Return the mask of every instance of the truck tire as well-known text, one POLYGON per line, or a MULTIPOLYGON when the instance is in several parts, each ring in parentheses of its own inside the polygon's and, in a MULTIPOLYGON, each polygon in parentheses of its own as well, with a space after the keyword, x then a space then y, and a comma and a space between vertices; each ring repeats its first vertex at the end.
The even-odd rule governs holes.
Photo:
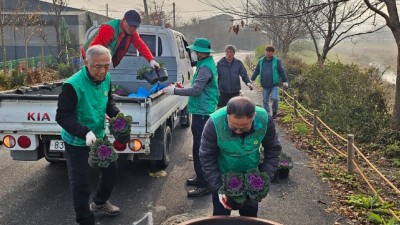
POLYGON ((156 166, 163 169, 167 168, 170 162, 170 151, 172 140, 172 134, 170 126, 165 125, 159 128, 166 127, 160 133, 159 131, 157 138, 158 138, 158 142, 160 145, 159 147, 162 152, 162 156, 160 160, 155 160, 155 162, 156 166))
POLYGON ((181 113, 180 123, 181 127, 190 127, 191 123, 192 116, 190 112, 188 110, 188 106, 186 106, 182 111, 181 109, 180 115, 181 113))

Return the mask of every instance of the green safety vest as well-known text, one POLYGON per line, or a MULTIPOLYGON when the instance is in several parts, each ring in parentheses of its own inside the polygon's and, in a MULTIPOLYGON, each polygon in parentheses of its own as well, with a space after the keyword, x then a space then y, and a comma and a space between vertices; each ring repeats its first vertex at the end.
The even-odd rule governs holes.
MULTIPOLYGON (((104 46, 106 47, 110 50, 112 56, 113 56, 116 50, 116 46, 117 44, 118 38, 121 32, 123 32, 123 30, 120 25, 121 20, 112 20, 105 23, 112 27, 114 31, 114 37, 108 46, 104 46)), ((92 42, 94 38, 98 33, 99 30, 98 29, 94 35, 93 35, 87 40, 86 41, 83 46, 84 51, 86 52, 89 47, 90 43, 92 42)))
POLYGON ((212 76, 212 80, 207 83, 205 87, 202 91, 198 96, 189 96, 188 103, 188 111, 193 114, 202 115, 208 115, 214 112, 218 102, 218 98, 219 92, 218 94, 217 69, 213 58, 214 57, 210 56, 197 62, 197 67, 192 80, 191 85, 193 86, 198 74, 199 69, 203 67, 207 67, 211 70, 212 76))
MULTIPOLYGON (((280 83, 280 78, 278 70, 278 58, 275 56, 273 56, 272 61, 272 72, 273 72, 272 76, 273 80, 273 85, 279 85, 280 83)), ((259 73, 261 81, 261 85, 262 84, 262 80, 263 78, 262 73, 263 63, 265 56, 261 58, 260 57, 259 63, 260 67, 259 73)))
MULTIPOLYGON (((88 127, 90 131, 91 131, 95 134, 96 138, 103 138, 105 134, 106 122, 105 118, 108 99, 108 95, 110 88, 110 76, 108 72, 104 81, 99 85, 97 85, 91 81, 87 74, 85 65, 82 69, 66 80, 63 85, 67 84, 71 84, 75 90, 77 95, 77 100, 76 111, 78 123, 88 127)), ((86 140, 75 136, 62 129, 61 134, 62 139, 67 143, 74 146, 86 146, 86 140)))
POLYGON ((217 144, 220 150, 220 154, 218 160, 218 164, 221 174, 225 174, 228 172, 245 173, 250 169, 256 169, 258 166, 260 157, 259 154, 259 149, 267 130, 268 119, 268 115, 264 109, 257 106, 255 118, 253 122, 254 131, 243 138, 239 136, 233 136, 228 124, 228 117, 225 106, 211 115, 211 119, 213 120, 217 136, 217 144))

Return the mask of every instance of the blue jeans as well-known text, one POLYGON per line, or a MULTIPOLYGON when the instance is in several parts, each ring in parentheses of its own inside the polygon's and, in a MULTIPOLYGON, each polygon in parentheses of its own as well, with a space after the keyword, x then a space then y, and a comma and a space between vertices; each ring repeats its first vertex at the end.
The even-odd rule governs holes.
POLYGON ((263 106, 266 111, 271 115, 270 110, 269 104, 270 96, 273 102, 272 107, 272 111, 273 113, 277 113, 278 109, 279 93, 279 87, 274 87, 270 88, 263 88, 262 92, 263 100, 263 106))
MULTIPOLYGON (((73 199, 73 204, 76 215, 76 222, 82 225, 94 225, 95 223, 94 217, 89 208, 89 198, 91 193, 90 180, 89 173, 90 175, 90 168, 88 161, 90 147, 81 147, 65 144, 65 151, 67 163, 70 186, 73 199)), ((92 200, 97 204, 103 204, 110 198, 113 187, 116 181, 118 167, 116 162, 112 162, 108 168, 100 168, 100 175, 96 192, 92 200)))
POLYGON ((202 134, 205 124, 209 118, 209 116, 207 115, 199 115, 193 114, 192 117, 192 122, 191 129, 193 136, 193 146, 192 151, 194 167, 197 179, 197 187, 204 188, 209 187, 209 185, 204 176, 204 172, 203 172, 199 156, 199 150, 201 142, 201 138, 202 134))
MULTIPOLYGON (((244 205, 239 211, 240 216, 257 217, 258 209, 258 202, 253 200, 247 200, 244 205)), ((219 200, 218 194, 219 193, 214 191, 212 194, 213 212, 213 216, 220 215, 231 215, 231 210, 228 210, 223 207, 219 200)))

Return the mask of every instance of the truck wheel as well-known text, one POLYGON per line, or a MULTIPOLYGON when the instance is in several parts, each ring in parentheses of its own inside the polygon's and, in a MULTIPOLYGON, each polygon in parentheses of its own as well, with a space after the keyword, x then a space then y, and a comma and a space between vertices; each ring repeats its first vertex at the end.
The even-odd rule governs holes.
POLYGON ((181 109, 181 123, 180 121, 181 127, 190 127, 191 123, 192 116, 190 112, 189 114, 188 107, 187 105, 182 111, 181 109))
POLYGON ((168 167, 170 160, 170 149, 172 141, 172 134, 170 126, 166 126, 165 131, 163 137, 162 143, 163 153, 162 159, 157 161, 158 166, 162 167, 160 168, 164 168, 168 167))

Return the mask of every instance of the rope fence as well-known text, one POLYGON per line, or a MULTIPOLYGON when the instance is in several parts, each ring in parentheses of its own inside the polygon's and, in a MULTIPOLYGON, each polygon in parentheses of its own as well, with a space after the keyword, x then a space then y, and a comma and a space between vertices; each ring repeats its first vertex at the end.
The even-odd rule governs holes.
MULTIPOLYGON (((375 167, 354 143, 354 135, 350 133, 346 139, 332 129, 318 117, 318 111, 316 110, 312 113, 299 103, 296 95, 290 96, 286 91, 281 89, 283 99, 287 105, 293 109, 293 114, 305 123, 313 128, 313 136, 321 138, 336 152, 342 157, 347 158, 347 173, 354 173, 354 167, 373 193, 377 195, 378 198, 383 204, 384 200, 373 185, 372 178, 366 175, 359 163, 356 162, 354 153, 356 153, 357 159, 361 159, 363 163, 367 165, 367 169, 371 171, 387 184, 387 188, 389 188, 400 197, 400 190, 375 167), (342 150, 333 143, 332 142, 336 137, 335 141, 342 141, 347 148, 347 150, 342 150)), ((399 217, 393 210, 389 209, 389 211, 394 218, 398 221, 400 221, 399 217)))

